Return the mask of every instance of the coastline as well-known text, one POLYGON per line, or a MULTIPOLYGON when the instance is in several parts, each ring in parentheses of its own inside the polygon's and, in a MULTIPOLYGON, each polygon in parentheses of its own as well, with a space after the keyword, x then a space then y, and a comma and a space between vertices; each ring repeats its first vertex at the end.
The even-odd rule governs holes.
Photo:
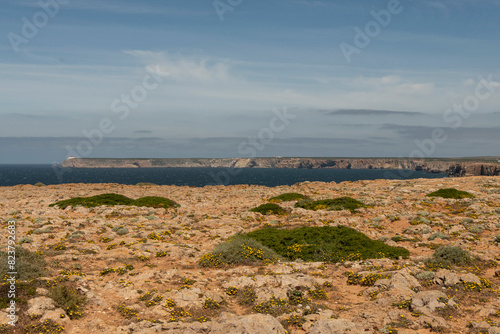
POLYGON ((226 168, 288 168, 313 169, 403 169, 447 174, 452 177, 475 176, 495 176, 500 175, 500 163, 497 157, 485 158, 462 158, 458 159, 446 158, 411 159, 397 158, 300 158, 274 157, 272 158, 221 158, 217 159, 205 158, 133 159, 129 158, 118 159, 112 158, 69 158, 63 161, 61 166, 71 168, 160 168, 181 167, 186 168, 199 167, 226 168))

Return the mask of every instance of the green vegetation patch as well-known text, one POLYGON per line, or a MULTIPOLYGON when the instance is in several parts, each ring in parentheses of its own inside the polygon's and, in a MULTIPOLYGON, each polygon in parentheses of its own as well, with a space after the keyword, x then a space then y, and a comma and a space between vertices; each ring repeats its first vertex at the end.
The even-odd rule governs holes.
POLYGON ((252 209, 249 210, 252 212, 256 212, 260 213, 264 215, 283 215, 287 213, 287 211, 278 205, 273 203, 266 203, 252 209))
POLYGON ((132 205, 134 200, 122 195, 110 193, 111 194, 104 194, 95 196, 87 197, 78 197, 70 199, 57 202, 49 205, 50 207, 57 206, 62 209, 64 209, 69 206, 73 207, 80 206, 87 207, 87 208, 100 206, 105 205, 105 206, 126 205, 132 205))
POLYGON ((86 302, 86 297, 71 287, 63 284, 59 284, 51 289, 50 293, 50 297, 56 302, 57 306, 65 310, 68 315, 69 315, 70 319, 74 319, 82 317, 84 315, 83 306, 86 302))
POLYGON ((132 205, 137 206, 141 206, 157 208, 163 208, 178 207, 179 205, 175 202, 169 199, 161 197, 149 196, 147 197, 143 197, 138 199, 134 201, 132 205))
POLYGON ((136 200, 118 194, 110 193, 88 197, 78 197, 57 202, 49 205, 50 207, 57 206, 62 209, 64 209, 69 206, 73 207, 80 206, 86 207, 88 208, 100 206, 113 206, 117 205, 138 206, 143 206, 157 208, 167 208, 180 206, 173 201, 166 198, 149 196, 150 197, 143 197, 136 200))
POLYGON ((285 193, 278 196, 273 197, 269 199, 269 202, 274 203, 284 202, 289 201, 294 201, 299 200, 308 199, 308 197, 299 193, 285 193))
POLYGON ((348 210, 353 214, 357 208, 365 207, 366 205, 361 202, 350 197, 339 197, 341 198, 319 200, 315 201, 310 201, 306 200, 295 203, 295 207, 303 208, 309 210, 314 210, 314 211, 323 209, 339 211, 340 210, 348 210))
MULTIPOLYGON (((26 305, 28 300, 33 298, 36 294, 36 284, 35 280, 31 280, 26 282, 22 282, 16 281, 15 286, 15 296, 13 299, 17 305, 26 305)), ((4 309, 10 305, 11 298, 9 297, 12 292, 11 287, 11 280, 5 284, 0 285, 0 309, 4 309)))
POLYGON ((401 247, 393 247, 379 241, 370 239, 362 233, 344 226, 333 227, 325 226, 323 227, 303 227, 289 230, 272 228, 265 228, 241 235, 217 246, 212 253, 204 255, 200 261, 201 266, 220 266, 231 263, 238 264, 252 260, 258 260, 272 262, 282 257, 291 260, 301 259, 307 261, 342 262, 348 260, 357 260, 375 258, 396 258, 400 257, 408 258, 409 251, 401 247))
POLYGON ((304 227, 288 230, 284 229, 268 228, 257 230, 249 233, 244 236, 254 239, 273 250, 280 255, 288 259, 293 260, 300 258, 305 261, 316 261, 339 262, 347 260, 357 260, 373 258, 397 258, 400 256, 407 258, 409 255, 409 251, 401 247, 395 247, 389 246, 382 242, 371 239, 362 233, 350 228, 343 226, 332 227, 328 226, 321 227, 304 227))
POLYGON ((15 252, 15 261, 13 260, 12 255, 5 251, 0 251, 0 258, 4 259, 0 263, 0 277, 9 276, 6 272, 17 272, 16 278, 19 280, 28 280, 41 277, 47 274, 45 267, 47 265, 45 260, 42 255, 30 251, 21 247, 16 247, 15 252), (10 265, 15 265, 15 270, 11 270, 10 265))
POLYGON ((471 257, 469 252, 457 246, 442 246, 437 248, 435 252, 432 257, 425 262, 426 266, 431 269, 449 268, 457 266, 464 266, 472 263, 473 259, 471 257))
POLYGON ((445 189, 440 189, 436 191, 426 195, 428 197, 438 197, 455 199, 470 198, 474 198, 475 196, 465 191, 461 191, 453 188, 447 188, 445 189))
POLYGON ((199 263, 202 267, 220 267, 231 264, 236 265, 247 264, 257 262, 262 262, 267 264, 274 263, 283 258, 274 251, 258 242, 256 240, 241 236, 236 236, 216 246, 212 252, 202 256, 199 263))

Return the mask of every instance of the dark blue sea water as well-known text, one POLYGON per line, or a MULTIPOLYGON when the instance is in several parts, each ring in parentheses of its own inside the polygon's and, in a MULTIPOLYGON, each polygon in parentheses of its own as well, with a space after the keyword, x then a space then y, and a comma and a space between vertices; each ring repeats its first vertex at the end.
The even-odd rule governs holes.
POLYGON ((55 167, 48 165, 0 165, 0 186, 12 186, 22 184, 33 184, 40 182, 45 184, 76 183, 105 183, 136 184, 140 182, 148 182, 160 185, 170 185, 202 187, 206 185, 222 184, 226 185, 245 184, 270 186, 291 185, 298 182, 309 181, 337 182, 348 181, 382 179, 442 178, 448 176, 444 174, 430 174, 419 171, 400 170, 336 169, 271 169, 249 168, 234 169, 222 168, 174 168, 114 169, 110 168, 98 169, 75 169, 55 167))

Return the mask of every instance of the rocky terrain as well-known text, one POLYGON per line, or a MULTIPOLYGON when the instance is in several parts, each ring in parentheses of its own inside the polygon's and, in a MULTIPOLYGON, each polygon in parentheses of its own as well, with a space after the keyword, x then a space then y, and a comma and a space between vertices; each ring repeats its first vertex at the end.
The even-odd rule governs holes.
POLYGON ((499 159, 495 158, 436 159, 420 159, 364 158, 293 158, 274 157, 276 158, 245 158, 223 159, 125 159, 71 158, 63 161, 62 167, 79 168, 141 168, 164 167, 207 167, 230 168, 310 168, 355 169, 402 169, 424 171, 431 173, 444 173, 455 177, 484 175, 489 176, 500 175, 500 166, 499 159))
MULTIPOLYGON (((469 177, 441 179, 383 180, 331 183, 309 182, 271 188, 260 186, 207 186, 202 188, 148 185, 132 186, 113 184, 74 184, 43 186, 24 185, 0 188, 0 220, 3 225, 2 243, 6 250, 8 221, 15 221, 17 245, 43 256, 46 262, 44 277, 18 283, 17 326, 10 328, 7 308, 0 311, 0 333, 161 333, 305 333, 309 334, 354 333, 500 333, 500 300, 496 262, 500 260, 500 177, 469 177), (379 259, 330 263, 297 261, 209 268, 198 265, 201 257, 232 235, 265 227, 332 226, 346 225, 385 243, 404 247, 410 251, 409 259, 379 259), (369 205, 356 211, 311 211, 294 207, 293 201, 279 204, 290 211, 285 215, 262 215, 248 210, 286 192, 296 192, 318 199, 350 196, 369 205), (113 192, 133 198, 146 196, 162 196, 176 201, 181 207, 166 209, 127 206, 59 209, 48 204, 68 198, 99 195, 113 192), (474 257, 474 263, 447 269, 431 266, 425 262, 442 245, 460 246, 474 257), (73 290, 83 302, 79 308, 63 309, 54 292, 61 284, 73 290), (454 188, 470 192, 475 198, 455 199, 431 198, 424 195, 441 188, 454 188)), ((6 298, 4 282, 1 300, 6 298)))

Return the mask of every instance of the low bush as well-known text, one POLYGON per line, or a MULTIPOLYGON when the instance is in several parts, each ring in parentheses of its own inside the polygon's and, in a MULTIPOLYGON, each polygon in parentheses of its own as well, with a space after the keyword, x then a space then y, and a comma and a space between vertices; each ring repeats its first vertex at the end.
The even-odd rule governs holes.
POLYGON ((0 258, 3 259, 0 263, 0 277, 4 277, 9 272, 17 272, 17 280, 27 280, 44 276, 46 275, 46 262, 42 255, 32 252, 24 248, 17 246, 15 252, 15 270, 11 270, 10 266, 8 262, 9 256, 8 252, 4 251, 0 251, 0 258))
POLYGON ((464 250, 457 246, 442 246, 437 248, 431 259, 430 257, 426 262, 427 267, 432 268, 448 268, 454 266, 463 266, 471 263, 472 259, 468 251, 464 250))
POLYGON ((357 208, 366 207, 363 203, 350 197, 339 197, 341 198, 319 200, 315 201, 306 200, 297 202, 294 207, 302 208, 315 211, 324 209, 337 211, 342 210, 348 210, 353 214, 357 208))
POLYGON ((109 206, 120 205, 132 205, 134 200, 122 195, 110 193, 111 194, 104 194, 95 196, 87 197, 78 197, 70 199, 57 202, 49 205, 50 207, 57 206, 62 209, 64 209, 69 206, 73 207, 80 206, 87 207, 87 208, 100 206, 103 205, 109 206))
POLYGON ((56 302, 57 306, 65 310, 68 315, 72 319, 80 318, 84 313, 82 306, 86 303, 86 297, 71 287, 63 284, 59 284, 53 288, 50 292, 50 297, 56 302))
POLYGON ((117 194, 111 193, 88 197, 78 197, 57 202, 49 205, 51 207, 56 206, 62 209, 64 209, 69 206, 73 207, 80 206, 86 207, 88 208, 100 206, 113 206, 118 205, 137 206, 141 206, 157 208, 163 208, 178 207, 179 205, 175 202, 167 198, 150 196, 148 197, 144 197, 134 200, 125 196, 117 194))
POLYGON ((446 239, 450 239, 450 236, 444 233, 440 232, 436 232, 432 234, 428 237, 429 242, 435 239, 440 239, 444 240, 446 239))
MULTIPOLYGON (((0 284, 0 309, 4 309, 9 306, 12 300, 16 301, 16 305, 26 305, 28 300, 32 299, 36 294, 36 288, 37 280, 28 280, 30 281, 22 282, 16 281, 15 286, 15 296, 13 299, 11 293, 12 293, 10 281, 5 284, 0 284)), ((0 333, 4 333, 1 330, 0 333)))
POLYGON ((287 211, 278 205, 273 203, 266 203, 252 209, 249 210, 252 212, 256 212, 260 213, 264 215, 283 215, 287 213, 287 211))
POLYGON ((239 290, 237 294, 238 298, 238 304, 243 305, 253 305, 257 298, 257 295, 254 287, 249 285, 248 285, 239 290))
POLYGON ((129 233, 129 231, 126 227, 120 226, 118 226, 112 229, 116 234, 120 235, 124 235, 129 233))
POLYGON ((380 241, 371 239, 362 233, 350 228, 343 226, 332 227, 328 226, 321 227, 303 227, 289 230, 285 229, 268 228, 257 230, 241 236, 256 240, 265 246, 273 250, 282 257, 292 260, 300 258, 305 261, 316 261, 339 262, 347 260, 357 260, 373 258, 397 258, 401 256, 405 258, 409 257, 409 251, 401 247, 392 247, 380 241))
POLYGON ((288 201, 293 201, 307 199, 308 197, 299 193, 285 193, 278 196, 273 197, 269 199, 269 202, 274 203, 276 203, 288 201))
POLYGON ((226 265, 232 265, 247 264, 257 262, 274 263, 283 258, 272 250, 253 239, 240 236, 236 236, 227 241, 216 246, 214 250, 210 253, 203 255, 199 262, 202 267, 220 267, 226 265))
POLYGON ((426 195, 428 197, 438 197, 454 199, 470 198, 474 198, 475 196, 465 191, 461 191, 453 188, 447 188, 445 189, 440 189, 436 191, 426 195))
POLYGON ((157 208, 163 208, 178 207, 179 205, 175 202, 169 199, 161 197, 149 196, 147 197, 143 197, 136 200, 132 203, 132 205, 137 206, 141 206, 157 208))

